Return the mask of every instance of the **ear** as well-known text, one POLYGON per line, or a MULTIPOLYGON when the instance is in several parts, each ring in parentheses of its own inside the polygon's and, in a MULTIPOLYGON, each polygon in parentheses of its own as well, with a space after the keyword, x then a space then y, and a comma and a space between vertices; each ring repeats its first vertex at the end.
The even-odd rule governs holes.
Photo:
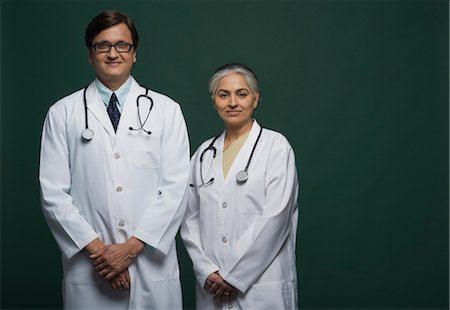
POLYGON ((261 94, 257 94, 254 98, 253 106, 253 110, 255 110, 257 107, 259 103, 260 95, 261 94))
POLYGON ((136 57, 137 53, 138 52, 134 51, 133 60, 133 64, 136 63, 137 58, 136 57))
POLYGON ((92 64, 92 60, 91 55, 92 55, 90 49, 88 49, 88 61, 91 65, 92 64))

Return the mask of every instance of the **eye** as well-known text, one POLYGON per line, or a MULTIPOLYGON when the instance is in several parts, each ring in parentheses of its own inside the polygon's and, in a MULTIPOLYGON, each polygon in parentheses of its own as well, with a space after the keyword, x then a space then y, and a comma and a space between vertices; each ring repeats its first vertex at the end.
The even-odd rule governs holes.
POLYGON ((244 91, 240 91, 242 92, 238 92, 237 95, 237 96, 241 98, 246 98, 244 97, 248 96, 248 93, 244 91))
POLYGON ((119 42, 115 45, 119 48, 128 48, 128 47, 130 44, 126 42, 119 42))
POLYGON ((219 98, 224 99, 228 97, 228 93, 224 92, 219 92, 218 95, 219 98))
POLYGON ((99 42, 101 43, 97 43, 93 46, 95 46, 95 49, 100 50, 102 50, 109 49, 111 45, 109 42, 99 42))

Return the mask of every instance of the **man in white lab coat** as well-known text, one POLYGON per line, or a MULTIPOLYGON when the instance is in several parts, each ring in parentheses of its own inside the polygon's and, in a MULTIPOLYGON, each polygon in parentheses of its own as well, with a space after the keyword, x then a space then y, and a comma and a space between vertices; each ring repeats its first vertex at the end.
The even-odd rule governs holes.
POLYGON ((168 97, 140 86, 131 75, 139 40, 137 30, 128 16, 116 11, 106 11, 95 17, 86 28, 85 39, 90 61, 96 73, 96 79, 85 88, 63 98, 50 107, 42 131, 40 166, 40 179, 43 213, 62 253, 64 274, 63 287, 63 301, 65 309, 181 309, 182 305, 178 263, 174 239, 185 210, 184 198, 189 174, 189 144, 185 122, 179 105, 168 97))

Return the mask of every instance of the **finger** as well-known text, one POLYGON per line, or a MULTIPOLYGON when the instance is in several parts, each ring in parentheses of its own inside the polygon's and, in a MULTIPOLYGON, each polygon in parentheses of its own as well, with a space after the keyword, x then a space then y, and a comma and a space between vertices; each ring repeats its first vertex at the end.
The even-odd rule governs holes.
POLYGON ((128 283, 125 279, 121 281, 123 282, 122 283, 121 285, 124 290, 128 290, 130 287, 129 281, 128 283))
POLYGON ((213 283, 209 288, 208 292, 211 294, 215 294, 217 290, 218 290, 220 286, 216 283, 213 283))
POLYGON ((236 299, 237 295, 237 291, 231 291, 229 296, 228 297, 228 301, 232 301, 236 299))
POLYGON ((208 276, 206 280, 204 285, 204 289, 207 291, 209 291, 211 287, 214 283, 215 274, 210 274, 212 275, 208 276))
POLYGON ((211 285, 207 283, 205 283, 204 287, 205 291, 209 292, 211 288, 211 285))
POLYGON ((105 262, 105 260, 103 258, 99 257, 97 259, 96 257, 93 261, 93 265, 96 266, 97 266, 105 262))
POLYGON ((102 254, 96 253, 94 254, 92 254, 88 257, 92 260, 95 260, 99 258, 101 255, 102 254))
POLYGON ((112 287, 114 290, 118 290, 119 289, 115 281, 111 281, 110 283, 112 287))
POLYGON ((118 284, 116 282, 116 286, 118 287, 118 290, 122 290, 124 289, 124 285, 125 283, 120 279, 117 280, 118 284))
POLYGON ((214 299, 216 299, 216 300, 221 298, 225 292, 225 289, 221 287, 214 293, 214 299))
POLYGON ((100 272, 100 271, 108 269, 108 266, 105 264, 101 264, 99 265, 94 265, 94 269, 98 272, 100 272))
POLYGON ((126 281, 130 284, 128 285, 131 285, 131 280, 129 272, 128 271, 125 273, 125 277, 126 281))
POLYGON ((108 273, 104 276, 103 275, 103 279, 108 281, 114 278, 114 277, 118 274, 113 271, 112 271, 108 273))
POLYGON ((222 295, 219 297, 220 301, 225 302, 229 300, 230 294, 228 291, 224 291, 222 295))
POLYGON ((114 281, 115 282, 117 287, 122 290, 128 290, 130 287, 129 283, 126 278, 126 274, 123 273, 123 274, 117 276, 111 281, 114 281))
POLYGON ((113 271, 109 268, 106 268, 102 270, 97 270, 99 275, 102 277, 106 277, 108 274, 112 272, 113 271))

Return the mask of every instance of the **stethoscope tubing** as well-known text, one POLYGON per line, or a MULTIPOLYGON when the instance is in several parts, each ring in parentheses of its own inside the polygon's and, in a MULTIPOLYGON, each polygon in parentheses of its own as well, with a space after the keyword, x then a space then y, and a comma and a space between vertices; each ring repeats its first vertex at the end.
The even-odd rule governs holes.
MULTIPOLYGON (((213 151, 213 159, 215 159, 217 150, 214 146, 214 144, 221 135, 221 134, 216 135, 207 148, 204 149, 200 155, 200 160, 199 158, 200 166, 200 174, 201 184, 197 185, 191 184, 188 185, 191 187, 197 188, 209 185, 215 180, 213 176, 209 181, 205 182, 203 176, 203 158, 206 152, 210 150, 213 151)), ((242 184, 246 182, 248 178, 248 169, 252 160, 256 147, 258 144, 264 127, 261 127, 256 140, 254 144, 250 155, 244 170, 239 171, 236 176, 236 180, 238 184, 242 184)))
MULTIPOLYGON (((138 128, 129 127, 129 131, 137 131, 141 130, 151 136, 151 131, 146 130, 144 127, 148 119, 153 108, 154 103, 152 98, 148 95, 149 89, 145 86, 145 93, 138 96, 136 100, 137 109, 140 127, 138 128), (139 106, 139 100, 144 97, 150 100, 150 107, 144 122, 142 122, 139 106)), ((88 112, 86 94, 87 89, 89 86, 88 84, 83 91, 83 100, 85 116, 85 128, 82 132, 82 137, 84 141, 91 141, 94 136, 93 130, 89 128, 88 117, 88 112)))

